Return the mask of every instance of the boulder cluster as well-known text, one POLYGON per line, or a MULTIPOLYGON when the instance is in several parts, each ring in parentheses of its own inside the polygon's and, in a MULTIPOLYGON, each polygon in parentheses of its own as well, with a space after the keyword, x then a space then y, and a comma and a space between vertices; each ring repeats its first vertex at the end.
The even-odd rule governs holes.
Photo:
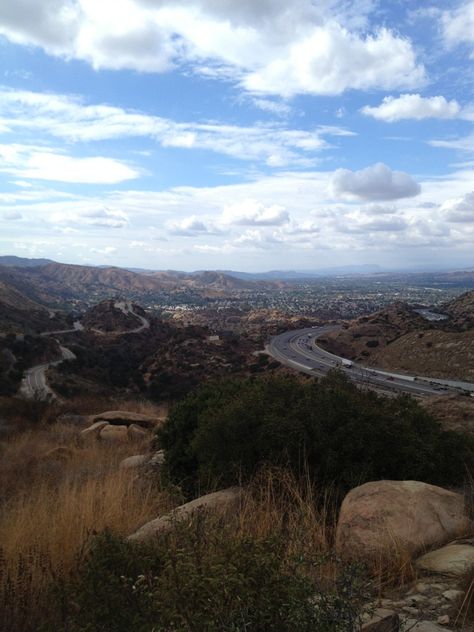
POLYGON ((85 421, 89 424, 81 433, 83 438, 93 438, 102 440, 108 442, 125 442, 133 440, 139 441, 150 436, 150 431, 157 425, 158 421, 155 417, 143 414, 124 411, 108 411, 103 413, 87 417, 85 421))

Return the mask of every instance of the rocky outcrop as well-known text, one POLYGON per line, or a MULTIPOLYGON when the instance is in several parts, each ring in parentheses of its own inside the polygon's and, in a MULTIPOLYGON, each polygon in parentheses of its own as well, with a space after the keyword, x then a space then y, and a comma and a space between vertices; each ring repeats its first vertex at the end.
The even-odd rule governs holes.
POLYGON ((132 541, 142 542, 150 539, 160 534, 170 531, 176 523, 182 522, 192 517, 198 512, 208 512, 213 514, 220 513, 231 513, 237 511, 241 501, 242 495, 242 488, 238 487, 233 487, 206 495, 178 507, 168 514, 145 524, 138 531, 127 538, 132 541))
POLYGON ((90 423, 100 422, 104 421, 112 425, 124 425, 128 426, 134 424, 147 429, 152 429, 162 420, 156 417, 144 414, 126 411, 114 410, 112 411, 108 411, 98 414, 92 415, 88 418, 90 423))
POLYGON ((342 504, 336 532, 336 546, 340 554, 349 558, 378 558, 382 559, 391 553, 402 550, 413 555, 424 551, 432 546, 439 545, 465 534, 470 525, 465 510, 463 497, 445 489, 417 481, 380 481, 367 483, 350 491, 345 498, 342 504))
MULTIPOLYGON (((112 442, 137 441, 141 441, 150 437, 150 432, 143 427, 135 423, 117 425, 105 420, 96 421, 89 427, 81 431, 81 436, 85 438, 94 438, 98 440, 103 440, 112 442)), ((114 421, 119 418, 113 417, 114 421)), ((96 419, 96 417, 91 418, 96 419)))

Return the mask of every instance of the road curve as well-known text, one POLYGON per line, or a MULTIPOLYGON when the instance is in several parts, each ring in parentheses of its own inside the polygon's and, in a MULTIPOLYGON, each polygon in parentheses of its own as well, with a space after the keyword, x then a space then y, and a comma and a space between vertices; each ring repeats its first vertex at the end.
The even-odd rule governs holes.
MULTIPOLYGON (((69 349, 59 344, 61 354, 61 358, 53 362, 40 364, 26 370, 19 391, 19 395, 27 399, 53 399, 57 397, 53 390, 47 385, 46 373, 47 369, 52 366, 56 366, 65 361, 72 360, 76 358, 75 354, 69 349)), ((127 315, 131 314, 140 321, 140 325, 133 329, 112 335, 120 335, 137 333, 150 328, 150 323, 147 319, 133 311, 133 306, 131 302, 122 301, 114 303, 114 307, 118 309, 127 315)), ((40 336, 47 336, 78 332, 84 330, 83 325, 78 321, 74 321, 72 329, 42 332, 40 336)), ((97 333, 104 335, 111 335, 104 332, 92 329, 97 333)))
POLYGON ((474 395, 474 384, 463 382, 436 379, 422 376, 407 375, 374 368, 365 367, 330 353, 321 348, 317 343, 318 338, 330 331, 334 331, 338 327, 332 326, 323 326, 289 331, 272 338, 266 348, 267 353, 286 366, 313 376, 322 376, 330 370, 337 368, 342 371, 353 381, 362 386, 387 392, 398 392, 421 396, 439 395, 469 391, 474 395))
POLYGON ((75 354, 69 349, 59 344, 61 355, 60 359, 47 363, 43 363, 30 368, 26 371, 21 383, 19 394, 26 399, 54 399, 57 397, 53 390, 48 386, 46 378, 46 372, 49 367, 58 365, 65 361, 72 360, 76 358, 75 354))

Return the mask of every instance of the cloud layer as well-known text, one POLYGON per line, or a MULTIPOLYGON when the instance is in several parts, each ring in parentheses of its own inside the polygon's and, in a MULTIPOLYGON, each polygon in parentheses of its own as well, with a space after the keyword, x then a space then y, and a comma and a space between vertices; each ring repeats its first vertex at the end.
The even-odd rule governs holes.
POLYGON ((291 3, 269 0, 250 3, 208 0, 149 0, 41 0, 19 0, 0 4, 0 33, 15 43, 39 46, 49 54, 86 61, 96 69, 131 69, 143 72, 162 72, 191 66, 194 72, 210 76, 230 78, 251 92, 289 96, 304 93, 324 95, 340 94, 349 89, 389 89, 418 87, 425 79, 424 66, 418 62, 411 41, 384 27, 368 29, 367 15, 373 7, 371 2, 360 3, 360 15, 348 10, 347 4, 327 0, 317 4, 307 0, 296 0, 291 3))

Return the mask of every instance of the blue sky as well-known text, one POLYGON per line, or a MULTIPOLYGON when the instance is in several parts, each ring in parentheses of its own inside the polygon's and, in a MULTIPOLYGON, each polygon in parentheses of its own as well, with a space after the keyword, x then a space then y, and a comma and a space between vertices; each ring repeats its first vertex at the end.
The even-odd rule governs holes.
POLYGON ((269 0, 17 0, 0 4, 0 252, 76 263, 144 267, 156 269, 304 269, 372 263, 391 268, 474 266, 474 1, 420 3, 415 1, 269 0))

